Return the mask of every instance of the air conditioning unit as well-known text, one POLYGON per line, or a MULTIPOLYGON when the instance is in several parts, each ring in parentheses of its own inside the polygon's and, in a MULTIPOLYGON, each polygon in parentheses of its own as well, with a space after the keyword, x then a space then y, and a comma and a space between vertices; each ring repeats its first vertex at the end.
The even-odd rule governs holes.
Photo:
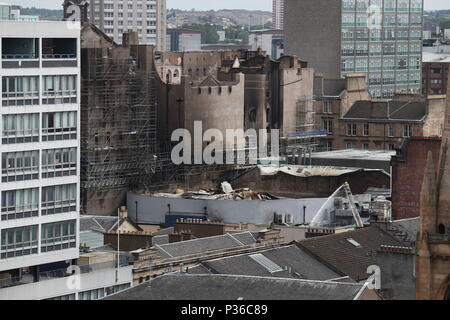
POLYGON ((276 213, 274 215, 274 224, 283 224, 284 222, 284 214, 280 214, 276 213))
POLYGON ((285 223, 290 225, 293 224, 293 215, 291 214, 286 214, 285 217, 285 223))

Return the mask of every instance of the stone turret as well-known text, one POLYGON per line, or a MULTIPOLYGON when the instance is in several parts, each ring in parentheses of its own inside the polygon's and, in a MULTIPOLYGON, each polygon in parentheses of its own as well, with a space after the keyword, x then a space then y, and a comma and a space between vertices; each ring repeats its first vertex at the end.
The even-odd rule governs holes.
POLYGON ((436 173, 433 160, 432 152, 430 151, 428 155, 427 161, 425 169, 421 193, 420 209, 421 221, 421 226, 420 230, 421 236, 427 233, 435 233, 436 231, 437 198, 436 178, 435 175, 436 173))

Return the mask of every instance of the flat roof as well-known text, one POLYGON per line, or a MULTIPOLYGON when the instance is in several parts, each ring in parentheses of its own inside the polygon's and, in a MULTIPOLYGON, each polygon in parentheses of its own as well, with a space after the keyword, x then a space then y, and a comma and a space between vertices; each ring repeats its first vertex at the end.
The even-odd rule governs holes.
POLYGON ((444 53, 427 52, 423 52, 423 62, 428 62, 428 63, 432 62, 441 63, 450 63, 450 52, 444 53))
POLYGON ((392 156, 396 156, 396 151, 380 150, 368 150, 348 149, 341 150, 322 152, 313 153, 311 158, 330 159, 355 159, 362 160, 383 161, 390 161, 392 156))

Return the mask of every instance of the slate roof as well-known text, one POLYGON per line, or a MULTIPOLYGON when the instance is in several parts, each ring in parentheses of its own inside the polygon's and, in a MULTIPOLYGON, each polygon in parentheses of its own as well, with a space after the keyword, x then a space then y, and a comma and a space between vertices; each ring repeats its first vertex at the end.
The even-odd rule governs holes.
POLYGON ((427 110, 426 102, 416 102, 394 101, 356 101, 343 118, 346 119, 372 119, 376 120, 415 121, 420 121, 426 116, 427 110))
POLYGON ((159 231, 152 233, 153 236, 168 235, 173 233, 174 231, 174 227, 170 227, 168 228, 160 229, 159 231))
POLYGON ((402 246, 403 244, 388 233, 375 226, 372 226, 347 232, 304 240, 296 243, 301 248, 306 250, 315 256, 316 258, 355 280, 359 281, 367 279, 368 275, 366 272, 368 267, 376 264, 375 255, 381 245, 396 246, 402 246), (348 240, 352 239, 361 245, 358 248, 348 240))
POLYGON ((246 300, 354 300, 365 288, 362 284, 351 283, 329 282, 275 278, 240 276, 217 275, 167 274, 142 284, 105 298, 105 300, 231 300, 241 299, 246 300))
POLYGON ((219 236, 204 238, 180 242, 161 245, 155 245, 161 255, 166 258, 187 256, 218 250, 236 248, 257 243, 254 239, 250 242, 251 232, 242 232, 244 233, 231 235, 227 234, 219 236), (237 238, 246 241, 244 243, 236 239, 237 238))
POLYGON ((250 257, 253 254, 247 254, 217 259, 206 261, 195 267, 188 270, 189 274, 217 274, 240 275, 270 277, 287 278, 313 280, 328 280, 340 278, 344 275, 338 273, 322 263, 300 248, 294 245, 281 247, 258 252, 275 264, 284 270, 272 273, 262 265, 250 257))
POLYGON ((80 232, 85 231, 91 231, 106 232, 112 229, 117 223, 117 217, 97 216, 81 216, 80 219, 80 232))

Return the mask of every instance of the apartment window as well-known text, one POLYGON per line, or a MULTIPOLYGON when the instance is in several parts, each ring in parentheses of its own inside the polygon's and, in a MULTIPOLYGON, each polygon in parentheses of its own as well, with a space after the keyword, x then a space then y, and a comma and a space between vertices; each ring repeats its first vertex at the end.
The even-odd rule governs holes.
POLYGON ((333 120, 323 120, 323 127, 324 131, 327 131, 329 135, 330 134, 333 134, 333 120))
POLYGON ((8 182, 23 181, 31 180, 39 178, 39 151, 34 151, 19 152, 5 153, 2 154, 2 183, 8 182))
POLYGON ((47 104, 77 103, 77 76, 73 75, 54 75, 50 76, 43 76, 43 95, 42 104, 47 104))
POLYGON ((410 125, 404 125, 404 132, 403 136, 406 137, 411 137, 413 134, 412 126, 410 125))
POLYGON ((70 221, 66 221, 47 224, 42 224, 41 237, 41 252, 48 252, 62 250, 76 247, 76 234, 75 230, 76 226, 76 220, 72 220, 70 221))
POLYGON ((395 136, 395 132, 394 127, 393 125, 388 125, 388 137, 393 137, 395 136))
POLYGON ((38 225, 29 226, 18 228, 9 229, 5 229, 1 231, 1 243, 0 252, 1 250, 0 258, 3 259, 24 256, 38 253, 38 241, 37 237, 38 229, 38 225))
POLYGON ((442 69, 440 68, 431 68, 431 73, 434 74, 440 74, 442 73, 442 69))
POLYGON ((356 149, 356 144, 352 142, 348 143, 346 145, 347 150, 348 149, 356 149))
POLYGON ((357 134, 357 125, 355 124, 347 124, 347 136, 356 136, 357 134))
POLYGON ((367 123, 363 125, 363 136, 369 136, 370 132, 369 128, 369 124, 367 123))
POLYGON ((389 148, 390 151, 395 151, 395 144, 389 144, 388 148, 389 148))
POLYGON ((330 100, 327 100, 323 101, 323 112, 326 113, 331 114, 332 112, 332 101, 330 100))
POLYGON ((31 189, 24 189, 16 190, 2 191, 1 196, 1 221, 12 220, 25 218, 34 217, 38 216, 39 202, 39 192, 38 188, 33 188, 31 189))
POLYGON ((77 148, 66 148, 62 149, 51 149, 42 151, 42 178, 49 178, 76 175, 77 163, 77 148))
POLYGON ((73 139, 77 139, 77 112, 73 111, 68 112, 64 112, 44 113, 42 116, 42 141, 68 140, 73 139))
POLYGON ((59 185, 55 186, 43 187, 41 193, 41 215, 46 215, 57 214, 65 212, 71 212, 76 211, 76 184, 70 184, 66 185, 59 185))
POLYGON ((20 143, 39 142, 39 114, 13 114, 11 115, 3 115, 2 120, 3 120, 2 135, 2 144, 13 144, 20 143))
POLYGON ((369 143, 364 143, 363 146, 364 151, 365 150, 369 150, 370 148, 369 143))
POLYGON ((2 77, 2 106, 14 106, 35 105, 39 105, 39 77, 2 77))

